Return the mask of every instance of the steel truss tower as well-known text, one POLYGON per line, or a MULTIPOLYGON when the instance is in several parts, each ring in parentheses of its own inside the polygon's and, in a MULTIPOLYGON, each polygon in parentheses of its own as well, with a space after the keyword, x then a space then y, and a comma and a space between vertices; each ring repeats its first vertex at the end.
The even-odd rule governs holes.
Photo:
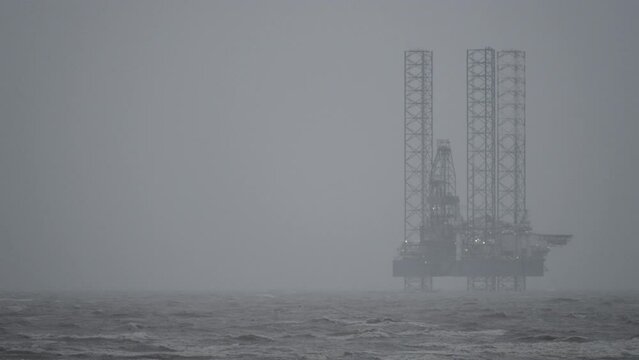
POLYGON ((511 224, 517 227, 527 226, 526 205, 526 180, 525 147, 525 51, 507 50, 497 52, 498 112, 498 217, 500 222, 511 224))
MULTIPOLYGON (((468 233, 465 240, 465 248, 473 254, 477 240, 484 242, 493 242, 494 236, 496 209, 496 153, 495 148, 496 144, 495 131, 496 117, 495 90, 495 51, 491 48, 467 50, 467 211, 468 233)), ((488 247, 482 246, 484 252, 488 247)))
MULTIPOLYGON (((530 228, 527 217, 526 200, 525 129, 525 52, 516 50, 497 51, 497 71, 496 75, 497 83, 497 156, 498 160, 497 177, 497 192, 498 220, 499 230, 502 234, 501 239, 506 239, 509 233, 513 243, 511 256, 518 257, 522 255, 522 242, 530 228)), ((526 276, 519 274, 497 278, 497 289, 526 290, 526 276)))
POLYGON ((405 52, 405 104, 404 108, 405 140, 405 242, 416 243, 422 241, 424 227, 427 223, 428 211, 427 199, 428 193, 428 182, 432 160, 433 144, 433 102, 432 79, 432 52, 423 50, 411 50, 405 52))
MULTIPOLYGON (((505 255, 504 242, 506 232, 515 244, 509 250, 513 258, 519 255, 521 236, 528 230, 525 200, 525 53, 517 50, 495 51, 490 48, 470 50, 467 53, 467 187, 467 210, 468 222, 464 245, 468 252, 466 256, 498 259, 505 255)), ((468 288, 494 291, 504 289, 523 290, 525 286, 525 276, 514 273, 510 275, 468 276, 468 288)))
MULTIPOLYGON (((425 50, 409 50, 404 53, 404 95, 405 155, 404 169, 405 181, 405 223, 404 227, 405 235, 404 244, 415 244, 423 242, 428 222, 428 202, 429 186, 428 182, 433 156, 433 125, 432 52, 425 50)), ((432 279, 411 279, 405 278, 405 286, 409 287, 416 283, 422 289, 431 287, 432 279)))
MULTIPOLYGON (((495 50, 491 48, 467 50, 467 226, 464 238, 464 257, 473 259, 482 258, 496 258, 499 253, 499 241, 497 237, 497 173, 497 149, 496 126, 497 122, 496 89, 496 61, 495 50)), ((497 290, 500 286, 498 276, 474 274, 467 276, 467 288, 474 290, 497 290)))

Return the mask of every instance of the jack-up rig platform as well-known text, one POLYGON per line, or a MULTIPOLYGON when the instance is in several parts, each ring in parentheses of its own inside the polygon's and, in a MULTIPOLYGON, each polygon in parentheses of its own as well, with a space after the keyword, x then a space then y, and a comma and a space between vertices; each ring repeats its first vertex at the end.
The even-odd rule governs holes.
POLYGON ((456 192, 456 180, 450 141, 438 139, 435 154, 433 150, 433 52, 426 50, 409 50, 404 53, 405 201, 404 239, 393 262, 393 276, 404 278, 404 288, 428 291, 433 289, 433 277, 448 276, 467 277, 467 290, 501 291, 506 290, 525 291, 527 277, 544 275, 546 257, 552 246, 565 246, 573 235, 551 235, 534 233, 528 219, 526 206, 525 69, 525 52, 518 50, 495 50, 491 48, 467 49, 467 140, 466 219, 460 215, 460 202, 456 192))

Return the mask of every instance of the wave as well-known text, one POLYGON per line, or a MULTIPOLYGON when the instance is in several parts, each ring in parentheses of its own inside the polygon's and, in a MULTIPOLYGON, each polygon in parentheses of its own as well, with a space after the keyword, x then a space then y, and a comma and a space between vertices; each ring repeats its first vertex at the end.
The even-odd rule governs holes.
POLYGON ((592 341, 587 338, 579 336, 571 336, 563 338, 562 338, 557 341, 565 342, 569 342, 582 343, 592 341))
POLYGON ((391 318, 373 318, 365 321, 366 324, 374 324, 387 323, 400 322, 399 320, 395 320, 391 318))
POLYGON ((382 358, 373 355, 373 354, 366 352, 359 352, 345 351, 342 355, 343 358, 348 359, 360 359, 375 360, 379 360, 382 358))
POLYGON ((586 314, 576 313, 570 313, 566 315, 566 317, 578 319, 584 319, 588 316, 586 314))
POLYGON ((231 339, 238 341, 242 343, 260 343, 271 342, 275 341, 272 338, 265 336, 253 334, 244 334, 240 335, 231 337, 231 339))
POLYGON ((7 310, 2 312, 5 314, 12 314, 19 313, 27 309, 27 306, 21 305, 8 305, 3 307, 3 310, 7 310))
POLYGON ((372 329, 370 330, 365 330, 354 336, 356 338, 373 338, 371 339, 380 338, 388 338, 392 336, 388 333, 377 329, 372 329))
POLYGON ((151 336, 144 332, 134 332, 130 333, 104 334, 83 335, 67 334, 63 335, 49 334, 22 334, 27 338, 35 340, 49 340, 71 342, 131 342, 142 343, 152 339, 151 336))
POLYGON ((361 332, 360 331, 360 330, 353 329, 355 330, 345 330, 334 332, 327 334, 328 336, 333 337, 343 337, 355 335, 361 332))
POLYGON ((579 301, 581 300, 572 298, 564 297, 556 297, 545 300, 548 303, 558 304, 561 303, 572 303, 581 302, 579 301))
POLYGON ((516 338, 517 341, 524 342, 562 342, 577 343, 581 343, 590 342, 591 340, 585 337, 579 336, 575 336, 561 337, 548 334, 540 334, 534 335, 524 336, 516 338))
POLYGON ((504 312, 492 312, 490 313, 481 315, 481 317, 485 318, 502 319, 510 317, 504 312))
POLYGON ((34 350, 7 348, 0 346, 0 357, 5 359, 9 358, 22 359, 40 359, 59 358, 63 355, 58 352, 47 351, 43 350, 34 350))
POLYGON ((281 336, 281 338, 286 339, 312 339, 317 338, 317 336, 311 333, 301 333, 299 334, 288 334, 281 336))
POLYGON ((405 347, 412 348, 429 351, 442 351, 450 349, 450 346, 445 345, 441 344, 431 343, 426 343, 422 344, 408 344, 404 345, 405 347))
POLYGON ((172 314, 174 316, 184 318, 196 318, 211 317, 212 315, 213 314, 207 312, 189 311, 180 311, 172 314))
POLYGON ((329 337, 340 338, 344 339, 367 338, 387 338, 391 336, 389 333, 380 330, 375 328, 376 329, 356 329, 333 332, 326 335, 329 337))
POLYGON ((321 317, 319 318, 313 318, 309 320, 309 322, 317 324, 323 324, 321 323, 328 324, 338 324, 342 325, 346 323, 345 322, 341 320, 329 318, 330 317, 321 317))
POLYGON ((271 294, 265 293, 264 294, 260 294, 256 295, 258 297, 272 299, 276 298, 276 296, 271 294))
POLYGON ((554 341, 558 339, 558 337, 552 335, 546 334, 541 334, 537 335, 532 335, 524 336, 516 338, 517 341, 524 342, 537 342, 554 341))

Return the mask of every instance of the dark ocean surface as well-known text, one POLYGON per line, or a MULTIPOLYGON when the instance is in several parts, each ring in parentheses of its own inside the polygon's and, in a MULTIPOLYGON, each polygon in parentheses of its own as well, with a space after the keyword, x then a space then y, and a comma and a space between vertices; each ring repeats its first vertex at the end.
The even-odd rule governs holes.
POLYGON ((0 359, 639 359, 639 293, 556 292, 494 293, 440 292, 427 294, 394 292, 328 292, 210 293, 170 293, 162 292, 114 293, 0 293, 0 359))

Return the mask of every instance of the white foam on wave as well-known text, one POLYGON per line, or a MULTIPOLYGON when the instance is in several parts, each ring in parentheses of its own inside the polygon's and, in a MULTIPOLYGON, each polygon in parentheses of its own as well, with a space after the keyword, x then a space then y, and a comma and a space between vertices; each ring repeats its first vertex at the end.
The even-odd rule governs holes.
POLYGON ((12 313, 16 313, 21 312, 26 309, 26 306, 18 305, 9 305, 4 307, 4 309, 5 309, 12 313))
POLYGON ((120 333, 110 334, 96 334, 88 335, 66 334, 24 334, 33 340, 76 340, 80 341, 101 340, 105 340, 120 341, 124 340, 140 342, 152 339, 154 338, 147 333, 139 331, 139 332, 120 333))
MULTIPOLYGON (((533 343, 507 342, 495 342, 488 344, 467 344, 463 343, 455 344, 437 344, 443 346, 434 349, 405 351, 390 355, 387 359, 400 359, 404 360, 425 359, 429 355, 439 355, 456 358, 467 358, 469 354, 481 355, 485 357, 513 359, 543 359, 547 358, 558 359, 572 359, 576 358, 584 359, 619 358, 639 358, 639 338, 627 340, 605 341, 597 341, 581 343, 558 341, 533 343)), ((424 343, 419 347, 428 348, 437 343, 424 343)))
POLYGON ((502 336, 506 334, 506 330, 502 329, 489 329, 485 330, 460 331, 454 330, 435 330, 429 333, 432 335, 442 336, 447 338, 464 337, 474 337, 472 338, 481 337, 495 337, 502 336))

